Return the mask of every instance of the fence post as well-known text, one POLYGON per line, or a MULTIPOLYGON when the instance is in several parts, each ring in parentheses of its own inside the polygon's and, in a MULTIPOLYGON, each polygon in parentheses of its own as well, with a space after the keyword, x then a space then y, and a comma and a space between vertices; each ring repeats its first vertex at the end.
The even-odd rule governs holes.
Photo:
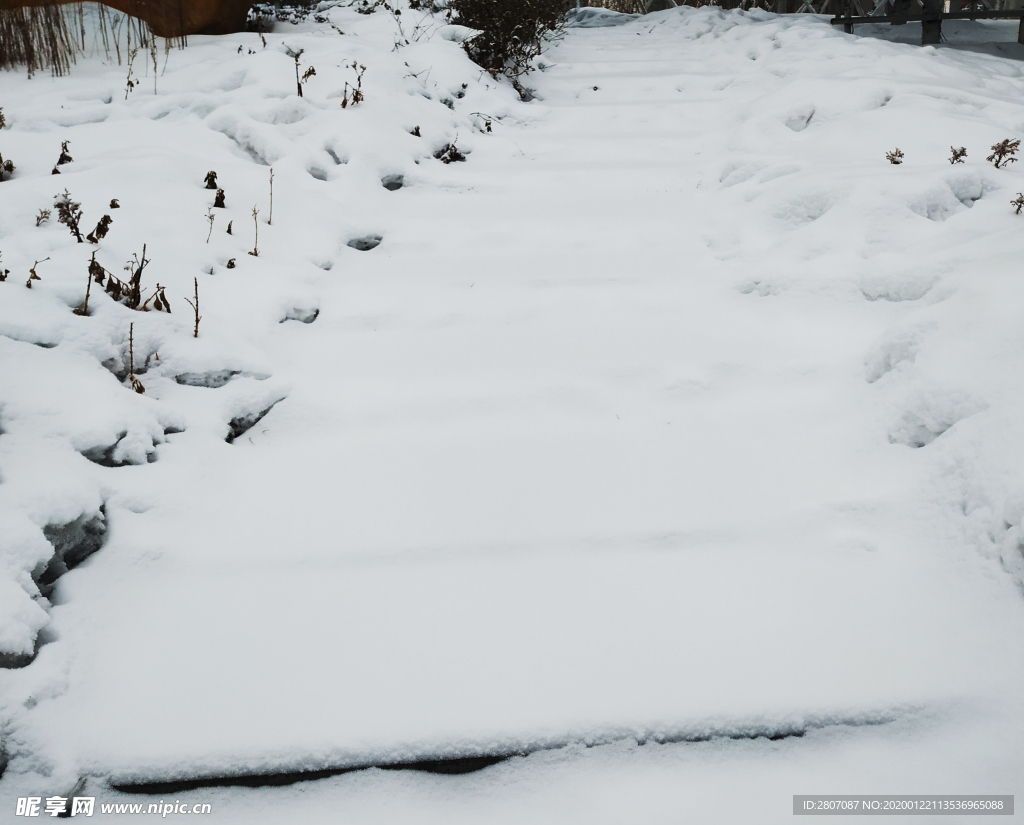
POLYGON ((944 0, 923 0, 922 38, 921 45, 938 45, 941 41, 941 30, 942 14, 944 10, 944 0))

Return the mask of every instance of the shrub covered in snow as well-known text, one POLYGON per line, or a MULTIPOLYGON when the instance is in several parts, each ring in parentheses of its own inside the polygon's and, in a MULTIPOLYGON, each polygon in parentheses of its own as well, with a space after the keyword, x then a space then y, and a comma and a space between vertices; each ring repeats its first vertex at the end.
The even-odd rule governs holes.
POLYGON ((463 45, 472 60, 493 74, 504 73, 510 78, 522 96, 524 92, 518 80, 530 70, 532 60, 539 55, 544 38, 550 33, 559 29, 571 4, 568 0, 453 0, 447 5, 450 21, 481 31, 479 35, 467 39, 463 45))
POLYGON ((251 31, 260 31, 275 20, 297 24, 305 20, 313 10, 317 3, 312 0, 292 0, 286 3, 282 2, 254 3, 249 13, 248 23, 251 31))
POLYGON ((1004 140, 992 146, 992 154, 985 159, 994 164, 995 168, 1004 167, 1016 162, 1015 155, 1020 145, 1020 140, 1003 139, 1004 140))

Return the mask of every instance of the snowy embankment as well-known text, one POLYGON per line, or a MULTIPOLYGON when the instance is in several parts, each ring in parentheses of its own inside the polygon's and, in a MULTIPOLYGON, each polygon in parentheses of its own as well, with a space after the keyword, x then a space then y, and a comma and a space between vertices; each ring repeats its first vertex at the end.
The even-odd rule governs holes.
POLYGON ((469 821, 660 818, 747 822, 789 819, 792 792, 1022 793, 1021 520, 1024 451, 1020 249, 1024 220, 1008 203, 1024 186, 1024 172, 985 163, 989 145, 1024 133, 1024 74, 1013 60, 843 36, 818 17, 678 9, 599 29, 574 29, 542 57, 530 104, 468 62, 448 28, 395 50, 395 19, 335 8, 329 24, 280 25, 272 34, 194 40, 125 98, 125 68, 88 59, 65 78, 0 76, 0 150, 18 169, 0 188, 0 250, 10 275, 0 287, 0 650, 15 667, 0 672, 0 732, 8 759, 3 796, 68 792, 81 778, 102 799, 129 785, 534 752, 459 780, 365 771, 284 790, 180 792, 240 821, 318 820, 469 821), (174 313, 131 311, 92 285, 88 316, 78 316, 91 254, 114 275, 146 244, 143 288, 164 287, 174 313), (114 223, 98 245, 79 244, 55 216, 37 229, 34 216, 67 187, 91 226, 108 212, 114 223), (49 538, 71 553, 103 547, 48 587, 49 538), (209 170, 227 197, 208 238, 209 170), (289 47, 316 70, 299 99, 289 47), (341 108, 362 64, 364 101, 341 108), (133 393, 128 376, 130 324, 136 374, 147 392, 133 393), (467 160, 446 164, 435 157, 454 142, 467 160), (51 176, 63 140, 75 160, 51 176), (969 148, 965 164, 949 165, 949 144, 969 148), (194 278, 203 320, 193 334, 194 278))

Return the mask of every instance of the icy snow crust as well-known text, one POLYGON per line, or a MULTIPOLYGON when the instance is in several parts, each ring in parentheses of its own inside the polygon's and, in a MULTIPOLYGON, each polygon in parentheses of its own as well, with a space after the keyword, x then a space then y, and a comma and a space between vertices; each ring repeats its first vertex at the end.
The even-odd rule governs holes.
POLYGON ((475 821, 671 819, 686 809, 701 821, 789 821, 792 792, 1024 793, 1021 564, 1022 217, 1009 206, 1024 173, 984 163, 989 145, 1024 132, 1024 73, 1012 59, 847 37, 813 16, 679 9, 569 33, 543 55, 530 104, 476 68, 443 31, 395 51, 393 18, 333 9, 329 25, 280 26, 267 37, 195 38, 124 100, 125 68, 86 59, 65 79, 0 77, 0 149, 19 169, 0 189, 0 250, 11 275, 0 289, 0 651, 24 667, 0 671, 5 797, 68 792, 79 779, 110 800, 109 784, 264 774, 543 750, 464 779, 368 771, 289 789, 195 791, 180 798, 214 802, 225 821, 475 821), (165 285, 174 314, 130 312, 93 286, 88 317, 78 317, 90 253, 114 273, 147 244, 146 286, 165 285), (34 581, 55 553, 43 529, 101 519, 105 543, 41 596, 34 581), (112 231, 96 248, 33 216, 66 187, 83 205, 85 227, 110 212, 112 231), (340 108, 353 59, 366 66, 364 103, 340 108), (207 245, 210 169, 228 196, 207 245), (299 99, 286 44, 317 70, 299 99), (132 392, 126 379, 129 323, 145 396, 132 392), (192 338, 193 277, 199 279, 201 334, 192 338), (454 141, 468 160, 445 165, 434 156, 454 141), (76 160, 50 176, 63 139, 76 160), (947 164, 948 145, 969 147, 965 165, 947 164), (30 265, 49 256, 31 290, 23 286, 30 265), (259 208, 259 256, 253 256, 253 205, 259 208), (897 145, 907 154, 901 167, 883 159, 897 145), (274 166, 274 223, 269 218, 269 166, 274 166), (379 236, 368 251, 349 242, 379 236))

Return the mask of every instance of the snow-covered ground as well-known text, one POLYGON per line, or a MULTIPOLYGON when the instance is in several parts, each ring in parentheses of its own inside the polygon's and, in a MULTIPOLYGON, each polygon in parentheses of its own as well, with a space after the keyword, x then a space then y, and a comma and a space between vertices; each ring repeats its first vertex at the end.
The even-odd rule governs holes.
POLYGON ((328 23, 279 24, 271 34, 195 39, 153 67, 139 54, 136 89, 125 98, 126 67, 93 57, 62 78, 0 76, 0 152, 18 166, 0 196, 0 404, 0 651, 14 667, 0 671, 0 733, 7 759, 0 797, 66 794, 79 782, 100 801, 164 799, 114 791, 110 785, 218 779, 476 756, 522 755, 462 777, 370 769, 284 787, 169 790, 166 798, 208 802, 223 822, 788 822, 793 793, 1024 793, 1024 602, 1021 597, 1024 431, 1024 282, 1019 261, 1024 220, 1009 203, 1024 186, 1024 171, 987 164, 991 144, 1024 134, 1024 78, 1011 22, 947 28, 966 48, 909 46, 914 27, 868 27, 849 37, 819 17, 686 8, 571 29, 542 56, 529 103, 470 63, 457 42, 466 32, 406 11, 400 49, 394 17, 335 8, 328 23), (146 244, 143 288, 164 285, 174 313, 130 311, 92 284, 88 316, 78 316, 91 255, 114 275, 146 244), (110 234, 94 246, 35 216, 66 188, 84 209, 83 230, 110 213, 110 234), (36 582, 55 550, 103 545, 41 597, 36 582), (210 232, 207 171, 227 193, 210 232), (290 48, 316 70, 299 99, 290 48), (340 106, 363 64, 364 102, 340 106), (127 378, 130 323, 142 394, 127 378), (454 142, 467 159, 446 165, 434 156, 454 142), (64 140, 75 160, 51 176, 64 140), (949 164, 950 145, 968 148, 965 164, 949 164), (193 338, 195 281, 203 320, 193 338))

